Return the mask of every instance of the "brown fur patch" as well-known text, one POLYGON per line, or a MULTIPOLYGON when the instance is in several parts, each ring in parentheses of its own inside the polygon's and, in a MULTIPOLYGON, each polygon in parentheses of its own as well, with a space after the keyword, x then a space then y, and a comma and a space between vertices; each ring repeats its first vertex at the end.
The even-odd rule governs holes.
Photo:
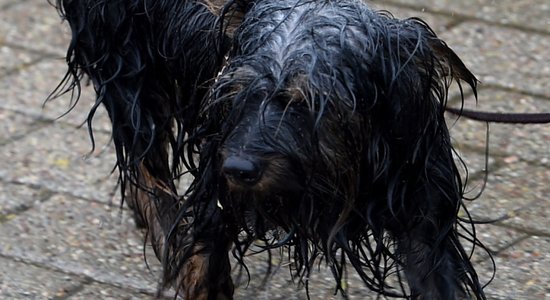
POLYGON ((245 8, 248 4, 250 0, 246 0, 236 1, 230 5, 227 0, 203 0, 207 7, 214 15, 219 16, 223 16, 223 30, 227 36, 232 37, 236 29, 242 22, 245 12, 245 8))
POLYGON ((307 91, 309 90, 308 85, 308 79, 307 75, 303 74, 298 74, 291 80, 286 90, 286 94, 292 102, 299 102, 303 101, 309 97, 307 91))
MULTIPOLYGON (((129 187, 128 194, 128 203, 143 224, 148 230, 147 236, 159 260, 164 263, 164 258, 165 242, 167 231, 172 224, 174 217, 170 215, 170 212, 160 211, 158 207, 174 207, 178 200, 178 196, 174 194, 166 184, 151 175, 143 163, 141 163, 139 170, 138 186, 133 185, 129 187)), ((225 277, 221 278, 219 284, 219 288, 215 290, 216 295, 212 298, 211 286, 208 285, 209 278, 208 273, 210 254, 202 251, 203 245, 196 244, 193 250, 195 254, 189 257, 179 272, 179 286, 175 286, 185 299, 208 300, 208 299, 225 300, 232 299, 233 287, 229 274, 225 277)))
POLYGON ((171 205, 176 202, 177 197, 171 192, 169 188, 151 175, 142 162, 138 173, 139 178, 137 179, 138 185, 130 185, 128 191, 128 196, 127 198, 128 204, 133 210, 140 223, 148 229, 148 236, 157 257, 162 260, 161 254, 164 250, 165 233, 160 218, 160 214, 157 209, 157 204, 155 204, 154 197, 162 198, 162 201, 169 201, 171 205))

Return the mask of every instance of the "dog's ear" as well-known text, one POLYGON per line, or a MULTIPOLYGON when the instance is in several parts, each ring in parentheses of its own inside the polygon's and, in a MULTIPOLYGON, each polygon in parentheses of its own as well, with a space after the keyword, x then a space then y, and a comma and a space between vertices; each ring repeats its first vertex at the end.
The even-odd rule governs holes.
MULTIPOLYGON (((378 130, 388 149, 387 176, 382 178, 387 181, 386 197, 382 198, 391 213, 387 217, 394 228, 389 229, 397 239, 397 256, 404 267, 412 293, 423 295, 431 299, 456 299, 476 295, 484 295, 467 252, 462 248, 457 230, 457 212, 462 205, 463 188, 460 175, 454 159, 454 152, 444 115, 450 85, 453 80, 466 82, 475 94, 478 81, 452 49, 432 31, 428 25, 419 19, 398 20, 389 18, 388 23, 387 46, 378 55, 383 56, 383 78, 389 81, 388 96, 381 105, 383 114, 374 115, 369 119, 378 121, 381 126, 378 130)), ((465 237, 478 244, 475 235, 465 237)))
POLYGON ((431 36, 428 40, 428 44, 433 53, 442 65, 443 71, 444 71, 443 76, 451 76, 457 81, 461 80, 467 83, 471 87, 473 92, 477 95, 477 88, 478 80, 453 50, 442 40, 437 37, 433 31, 428 27, 431 36))

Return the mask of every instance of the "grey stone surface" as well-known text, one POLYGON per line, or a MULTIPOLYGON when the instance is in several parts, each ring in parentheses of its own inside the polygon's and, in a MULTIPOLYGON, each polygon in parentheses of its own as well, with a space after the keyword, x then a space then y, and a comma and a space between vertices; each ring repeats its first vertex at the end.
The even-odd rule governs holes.
POLYGON ((473 189, 470 193, 475 193, 474 185, 478 185, 482 178, 486 169, 486 164, 491 170, 495 163, 495 159, 490 156, 486 156, 485 153, 476 152, 469 149, 462 143, 455 141, 455 149, 456 147, 455 161, 459 170, 462 179, 465 184, 469 186, 468 190, 473 189))
MULTIPOLYGON (((131 300, 150 299, 154 299, 154 294, 140 293, 130 290, 118 288, 109 285, 101 284, 90 284, 77 293, 71 295, 70 300, 87 300, 91 299, 114 300, 131 300)), ((164 297, 159 298, 167 300, 174 298, 164 297)))
POLYGON ((519 90, 534 94, 544 95, 546 98, 550 97, 550 64, 547 59, 550 55, 550 35, 536 34, 515 29, 504 28, 477 22, 467 22, 439 35, 446 40, 484 84, 491 84, 519 90))
POLYGON ((0 257, 0 298, 13 300, 18 299, 51 299, 56 298, 61 299, 65 298, 68 292, 78 287, 81 283, 81 279, 75 276, 42 268, 32 265, 0 257))
MULTIPOLYGON (((531 236, 513 229, 500 226, 497 224, 480 224, 476 226, 476 236, 479 240, 487 249, 489 253, 481 248, 477 249, 474 258, 474 262, 484 261, 488 258, 488 254, 497 255, 527 238, 531 236)), ((491 275, 489 272, 480 274, 484 278, 489 279, 491 275)), ((472 243, 464 242, 468 249, 471 249, 470 244, 472 243)))
POLYGON ((31 208, 34 204, 46 200, 50 197, 51 193, 44 189, 34 188, 27 185, 17 184, 10 184, 0 181, 0 222, 15 218, 17 213, 31 208))
POLYGON ((40 58, 40 55, 35 53, 2 45, 0 42, 0 78, 1 78, 11 72, 15 72, 22 69, 26 67, 30 64, 36 61, 40 58))
MULTIPOLYGON (((45 102, 48 97, 54 90, 64 76, 67 69, 63 60, 59 59, 46 59, 30 67, 27 67, 18 72, 4 78, 0 82, 0 108, 4 108, 47 120, 58 120, 64 123, 68 123, 79 126, 85 123, 89 111, 95 103, 95 98, 92 87, 83 85, 80 100, 75 104, 71 99, 71 94, 66 94, 49 102, 45 102), (51 71, 56 69, 56 73, 51 71)), ((100 107, 94 120, 94 128, 98 130, 109 131, 110 127, 107 115, 104 109, 100 107)))
POLYGON ((534 230, 539 229, 549 234, 547 223, 537 224, 540 220, 546 220, 549 212, 546 208, 549 205, 550 185, 546 184, 550 176, 550 170, 546 167, 533 165, 522 162, 513 162, 491 172, 488 179, 486 189, 479 200, 474 201, 470 206, 470 212, 476 217, 482 219, 493 219, 506 218, 506 222, 510 222, 509 218, 513 217, 512 221, 522 215, 527 218, 521 221, 529 223, 529 227, 534 230), (530 209, 537 212, 538 218, 530 219, 536 215, 525 216, 524 211, 530 209))
POLYGON ((33 132, 17 141, 4 146, 0 155, 0 178, 10 181, 44 187, 57 192, 65 192, 76 196, 103 201, 111 201, 115 191, 116 176, 111 174, 115 162, 114 152, 109 143, 110 137, 106 133, 95 132, 96 150, 90 154, 92 147, 85 129, 76 129, 60 124, 47 124, 41 129, 33 132))
MULTIPOLYGON (((495 257, 497 268, 496 276, 494 280, 486 289, 489 299, 509 300, 522 299, 530 300, 533 299, 550 299, 550 270, 547 265, 550 265, 550 239, 541 237, 534 236, 517 244, 495 257)), ((488 272, 491 268, 488 260, 483 265, 488 272)))
MULTIPOLYGON (((292 279, 290 273, 288 259, 279 257, 279 254, 274 252, 272 259, 274 272, 269 278, 266 284, 262 284, 265 277, 267 265, 266 256, 261 254, 249 257, 245 261, 249 269, 251 281, 249 283, 245 276, 239 281, 236 280, 236 288, 235 295, 236 299, 250 299, 269 300, 274 299, 281 300, 285 299, 294 300, 303 300, 307 299, 307 293, 304 285, 304 281, 300 282, 298 278, 292 279)), ((310 299, 344 299, 339 295, 334 295, 335 287, 335 281, 329 268, 322 262, 319 263, 311 273, 308 279, 309 283, 309 293, 310 299)), ((343 285, 348 288, 349 299, 361 299, 370 300, 378 299, 376 294, 371 292, 364 288, 360 279, 355 273, 350 272, 348 278, 343 281, 343 285)), ((237 279, 238 269, 234 270, 234 278, 237 279)))
POLYGON ((26 2, 30 0, 0 0, 0 9, 4 9, 3 10, 10 8, 9 7, 18 3, 26 2))
MULTIPOLYGON (((71 113, 56 121, 71 105, 69 94, 42 106, 44 101, 66 72, 63 57, 68 40, 67 28, 45 0, 0 0, 0 299, 152 299, 156 291, 160 267, 151 250, 147 247, 148 270, 143 259, 142 231, 136 230, 127 210, 119 208, 118 194, 115 189, 116 175, 109 175, 114 163, 114 155, 110 139, 110 125, 104 111, 100 111, 94 123, 97 147, 92 154, 87 129, 77 127, 83 123, 94 100, 93 89, 84 86, 81 100, 71 113)), ((550 3, 545 0, 381 0, 373 2, 376 8, 389 10, 399 18, 417 16, 425 19, 458 54, 481 80, 479 103, 475 104, 471 95, 466 98, 466 107, 485 111, 514 112, 550 112, 550 3)), ((525 126, 491 124, 490 130, 489 178, 485 192, 479 199, 466 204, 475 220, 500 219, 496 223, 476 225, 476 234, 494 256, 497 266, 496 278, 486 289, 489 299, 550 299, 550 229, 550 125, 525 126)), ((456 121, 450 114, 448 119, 455 147, 468 165, 470 181, 466 189, 472 197, 481 189, 485 158, 485 124, 462 119, 456 121)), ((261 257, 249 257, 252 283, 248 287, 241 281, 236 290, 236 299, 306 299, 305 291, 290 279, 287 267, 282 267, 265 286, 260 285, 267 266, 261 257)), ((342 299, 333 295, 334 282, 329 271, 322 267, 310 277, 310 299, 342 299)), ((352 272, 346 282, 352 299, 376 299, 352 272)), ((482 250, 472 257, 483 283, 488 281, 492 273, 490 259, 482 250)), ((456 106, 457 88, 451 92, 452 104, 456 106)), ((173 291, 167 291, 165 299, 172 299, 173 291)))
POLYGON ((156 292, 156 283, 159 264, 149 255, 150 270, 145 266, 140 231, 135 229, 135 225, 128 214, 117 207, 60 195, 56 195, 51 199, 5 223, 0 228, 0 255, 20 259, 79 276, 91 278, 99 282, 151 293, 156 292))
POLYGON ((26 133, 33 129, 33 124, 36 120, 36 119, 27 115, 22 114, 4 109, 0 109, 0 145, 5 144, 22 137, 26 133))
POLYGON ((52 7, 47 1, 37 0, 20 1, 11 5, 0 11, 0 36, 6 44, 11 45, 22 46, 34 51, 60 57, 65 54, 69 33, 68 26, 61 24, 61 20, 52 7))
POLYGON ((548 17, 550 14, 550 3, 546 0, 464 0, 460 1, 446 0, 375 0, 375 2, 386 4, 390 3, 395 4, 404 4, 408 7, 415 8, 439 14, 453 16, 459 19, 468 18, 478 18, 490 22, 522 28, 527 30, 534 30, 550 32, 550 26, 548 26, 548 17))
POLYGON ((420 18, 426 22, 437 33, 445 31, 452 24, 452 18, 441 16, 436 16, 432 14, 426 13, 425 9, 419 8, 406 8, 393 5, 389 5, 384 3, 384 1, 373 1, 369 2, 374 9, 379 10, 390 12, 393 16, 400 19, 409 18, 420 18))
MULTIPOLYGON (((493 157, 510 161, 520 159, 539 164, 550 165, 550 127, 546 124, 539 125, 497 124, 489 124, 489 150, 493 157)), ((477 104, 472 96, 464 101, 464 107, 471 110, 486 111, 490 112, 527 113, 550 112, 550 103, 549 99, 527 95, 515 92, 508 92, 491 88, 482 88, 479 93, 480 94, 477 104)), ((456 117, 449 115, 448 122, 451 126, 451 132, 453 140, 458 149, 476 149, 482 152, 486 145, 486 134, 487 128, 486 123, 468 120, 463 117, 456 122, 456 117)), ((453 103, 453 107, 460 107, 460 103, 453 103)))

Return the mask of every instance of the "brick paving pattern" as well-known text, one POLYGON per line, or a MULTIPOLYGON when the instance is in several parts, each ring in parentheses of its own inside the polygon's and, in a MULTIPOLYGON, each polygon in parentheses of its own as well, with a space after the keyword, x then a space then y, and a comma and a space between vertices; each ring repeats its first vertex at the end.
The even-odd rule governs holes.
MULTIPOLYGON (((91 104, 91 91, 85 88, 83 99, 69 115, 58 119, 71 105, 67 96, 43 106, 44 100, 64 75, 65 67, 63 57, 68 38, 67 28, 46 0, 0 0, 0 299, 151 299, 155 296, 160 268, 150 248, 144 249, 148 264, 143 263, 144 250, 140 232, 135 227, 129 213, 120 207, 116 187, 116 177, 110 175, 114 160, 108 122, 104 113, 100 113, 94 124, 97 147, 92 152, 86 127, 82 125, 91 104)), ((482 82, 478 104, 469 94, 466 107, 482 110, 509 112, 550 112, 550 2, 546 0, 377 0, 372 5, 401 17, 419 16, 427 21, 432 27, 459 55, 482 82)), ((477 226, 477 233, 493 253, 498 267, 495 279, 486 289, 489 299, 550 299, 550 125, 492 125, 490 129, 490 172, 486 190, 481 198, 468 205, 476 220, 501 219, 495 223, 477 226)), ((471 196, 481 187, 485 158, 485 124, 462 119, 457 122, 450 116, 451 132, 456 146, 470 167, 471 196)), ((265 288, 254 282, 245 290, 244 283, 237 291, 237 299, 305 299, 305 293, 290 282, 284 267, 265 288)), ((311 279, 311 299, 341 299, 332 295, 331 275, 322 270, 311 279)), ((351 299, 376 299, 353 277, 349 279, 351 299)), ((491 263, 482 255, 474 258, 484 281, 489 280, 491 263)), ((252 278, 260 278, 266 267, 260 263, 251 265, 252 278)), ((171 299, 169 290, 163 297, 171 299)))

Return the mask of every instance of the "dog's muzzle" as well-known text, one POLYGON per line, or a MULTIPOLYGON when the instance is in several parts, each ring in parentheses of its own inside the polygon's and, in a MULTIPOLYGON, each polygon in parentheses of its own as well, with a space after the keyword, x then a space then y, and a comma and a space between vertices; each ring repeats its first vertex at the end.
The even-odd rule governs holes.
POLYGON ((261 179, 262 175, 262 169, 260 163, 254 159, 249 157, 243 157, 235 155, 227 157, 224 162, 222 168, 223 172, 227 179, 232 181, 233 183, 245 186, 253 186, 261 179))

